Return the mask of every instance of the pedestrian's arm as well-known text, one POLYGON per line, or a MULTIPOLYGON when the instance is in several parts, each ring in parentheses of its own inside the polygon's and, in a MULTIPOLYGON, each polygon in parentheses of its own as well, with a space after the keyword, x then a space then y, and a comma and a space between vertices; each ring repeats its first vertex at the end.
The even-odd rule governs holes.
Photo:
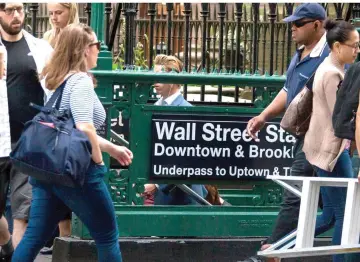
POLYGON ((76 123, 76 128, 86 134, 91 144, 92 148, 92 159, 95 163, 100 164, 103 162, 102 155, 100 148, 99 141, 97 136, 95 127, 94 127, 93 123, 76 123))
POLYGON ((273 101, 272 101, 268 107, 266 107, 260 115, 265 121, 269 121, 275 117, 279 116, 279 115, 285 111, 286 107, 287 95, 287 93, 283 88, 277 95, 273 101))
POLYGON ((114 145, 114 144, 98 135, 98 139, 101 151, 104 152, 109 153, 109 155, 111 151, 114 145))
POLYGON ((100 136, 97 136, 99 142, 100 150, 107 153, 118 161, 121 165, 126 166, 130 165, 132 161, 133 157, 133 153, 127 148, 126 147, 117 145, 105 139, 100 136))

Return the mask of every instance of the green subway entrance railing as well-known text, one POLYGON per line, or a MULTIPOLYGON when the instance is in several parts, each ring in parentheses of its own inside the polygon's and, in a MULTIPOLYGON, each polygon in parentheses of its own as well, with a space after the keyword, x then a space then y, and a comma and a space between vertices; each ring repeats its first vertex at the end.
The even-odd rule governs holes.
MULTIPOLYGON (((138 70, 111 71, 111 53, 102 45, 97 67, 93 72, 98 82, 97 93, 107 112, 107 122, 97 133, 110 140, 111 130, 118 134, 112 136, 125 135, 134 154, 133 162, 129 168, 114 166, 108 155, 104 154, 104 159, 107 166, 113 166, 105 179, 113 201, 121 236, 149 236, 234 237, 252 237, 269 235, 281 201, 282 189, 271 181, 263 179, 268 174, 280 173, 288 175, 291 158, 291 144, 295 140, 279 129, 279 120, 268 123, 259 134, 260 142, 251 141, 244 131, 249 118, 258 114, 270 103, 284 84, 285 76, 254 75, 246 74, 166 73, 138 70), (197 103, 192 107, 174 107, 154 106, 153 91, 152 87, 153 83, 168 83, 194 85, 221 85, 224 91, 225 86, 252 88, 252 104, 231 103, 219 103, 215 105, 205 102, 197 103), (144 190, 144 186, 147 182, 173 184, 215 184, 221 186, 222 197, 232 203, 232 206, 144 206, 141 194, 144 190), (117 126, 128 127, 120 131, 116 130, 117 126), (161 172, 157 171, 161 165, 161 172)), ((99 40, 103 41, 103 24, 104 3, 93 3, 91 10, 91 24, 98 36, 99 40)), ((72 235, 84 239, 91 239, 88 230, 74 214, 72 221, 73 227, 72 235)), ((131 50, 127 50, 128 64, 132 61, 131 50)))
MULTIPOLYGON (((121 236, 209 236, 216 237, 235 236, 239 237, 264 236, 269 234, 281 200, 282 190, 272 182, 263 178, 268 173, 256 174, 259 170, 286 173, 290 165, 291 137, 278 129, 279 123, 275 121, 269 124, 263 134, 258 137, 263 141, 258 144, 251 142, 244 132, 248 118, 258 114, 271 102, 286 80, 284 76, 268 76, 244 74, 169 73, 138 70, 112 71, 94 70, 94 74, 99 83, 96 92, 107 109, 108 113, 107 123, 100 133, 110 140, 111 118, 116 117, 121 113, 122 119, 129 121, 129 147, 134 153, 133 164, 128 168, 112 169, 106 179, 114 204, 121 236), (214 85, 252 87, 254 91, 254 103, 246 105, 224 103, 217 106, 210 106, 205 103, 200 103, 192 107, 174 107, 154 106, 151 99, 153 92, 152 86, 155 82, 194 85, 214 85), (141 194, 144 190, 144 186, 147 182, 173 184, 213 184, 233 187, 227 191, 236 204, 232 206, 144 206, 141 194), (199 146, 202 156, 188 157, 156 156, 155 151, 163 148, 179 148, 184 145, 191 149, 199 146), (176 164, 176 170, 191 172, 176 178, 170 175, 156 177, 154 170, 160 165, 167 166, 166 173, 176 164), (183 141, 174 139, 159 138, 159 132, 168 132, 164 126, 173 122, 179 125, 172 128, 178 131, 177 136, 181 138, 181 132, 185 132, 183 141), (205 154, 212 148, 224 148, 224 155, 215 158, 205 154), (200 178, 195 174, 197 169, 206 168, 211 174, 200 178), (197 131, 185 130, 187 122, 197 125, 197 131), (245 147, 247 156, 240 157, 238 145, 245 147), (266 147, 274 145, 273 152, 266 151, 266 147), (281 153, 289 159, 278 161, 281 153), (226 174, 222 174, 223 169, 227 169, 226 174), (201 131, 207 131, 201 135, 201 131)), ((88 232, 76 215, 73 219, 73 234, 84 239, 90 238, 88 232)), ((106 162, 109 166, 109 157, 105 155, 106 162)), ((222 196, 227 199, 226 193, 222 196)))

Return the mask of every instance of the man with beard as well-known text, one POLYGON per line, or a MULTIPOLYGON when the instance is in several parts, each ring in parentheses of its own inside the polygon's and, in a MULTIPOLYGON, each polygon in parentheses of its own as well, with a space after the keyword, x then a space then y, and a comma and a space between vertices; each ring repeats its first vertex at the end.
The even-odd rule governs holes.
POLYGON ((43 106, 46 93, 44 83, 40 83, 38 75, 42 70, 52 51, 51 47, 46 41, 38 39, 34 37, 22 29, 24 22, 24 7, 22 3, 0 3, 0 30, 1 36, 0 43, 0 47, 4 55, 4 61, 0 61, 5 67, 4 76, 0 81, 0 153, 0 215, 2 215, 5 207, 7 189, 9 184, 11 192, 10 197, 12 213, 14 221, 12 240, 7 229, 7 224, 5 218, 1 216, 0 223, 0 244, 2 247, 0 256, 10 258, 14 248, 18 245, 26 229, 32 194, 30 185, 28 182, 28 176, 15 170, 8 157, 11 149, 19 138, 23 129, 25 123, 33 118, 38 112, 30 107, 28 103, 32 102, 43 106))

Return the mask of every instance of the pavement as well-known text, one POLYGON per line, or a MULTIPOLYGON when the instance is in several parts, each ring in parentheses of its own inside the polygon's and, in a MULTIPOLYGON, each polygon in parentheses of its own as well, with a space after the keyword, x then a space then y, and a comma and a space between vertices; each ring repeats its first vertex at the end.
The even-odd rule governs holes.
POLYGON ((45 255, 39 254, 37 258, 36 258, 34 262, 51 262, 52 260, 52 256, 50 255, 45 255))

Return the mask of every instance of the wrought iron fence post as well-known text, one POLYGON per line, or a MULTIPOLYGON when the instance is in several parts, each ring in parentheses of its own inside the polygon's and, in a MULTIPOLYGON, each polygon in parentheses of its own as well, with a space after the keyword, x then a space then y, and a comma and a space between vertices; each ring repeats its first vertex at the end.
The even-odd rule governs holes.
MULTIPOLYGON (((191 3, 184 3, 184 8, 183 13, 185 17, 185 38, 184 57, 184 70, 187 72, 191 71, 188 69, 190 68, 189 64, 189 51, 191 47, 190 34, 190 16, 192 11, 191 7, 191 3)), ((183 94, 185 99, 187 99, 187 85, 185 84, 183 88, 183 94)))
POLYGON ((150 17, 150 26, 149 45, 149 68, 151 69, 153 66, 154 48, 154 29, 156 10, 156 3, 149 3, 148 6, 148 14, 150 17))
MULTIPOLYGON (((241 21, 243 13, 242 11, 243 5, 242 3, 237 3, 235 4, 236 8, 235 12, 236 24, 236 69, 238 72, 242 72, 242 60, 240 47, 241 47, 240 43, 241 25, 241 21)), ((235 90, 234 101, 237 102, 239 101, 239 86, 235 86, 235 90)), ((246 35, 246 31, 244 27, 244 32, 246 35)))
POLYGON ((345 5, 346 4, 337 3, 333 3, 336 15, 336 20, 344 20, 342 15, 343 9, 345 5))
MULTIPOLYGON (((220 3, 219 5, 219 9, 218 16, 220 20, 220 24, 219 41, 219 72, 221 72, 223 67, 223 58, 224 32, 224 21, 226 13, 226 4, 224 3, 220 3)), ((222 98, 222 87, 220 84, 218 87, 218 96, 217 101, 220 102, 221 102, 222 98)))
POLYGON ((167 55, 171 55, 172 50, 171 49, 171 36, 173 24, 172 21, 173 3, 166 3, 167 15, 167 50, 166 48, 167 55))
POLYGON ((253 53, 252 70, 253 74, 256 70, 257 72, 258 64, 258 30, 259 12, 259 3, 254 3, 252 4, 253 8, 253 16, 254 20, 253 23, 253 53))
POLYGON ((270 67, 269 71, 270 75, 273 75, 274 69, 274 44, 275 30, 275 26, 276 12, 277 4, 275 3, 269 3, 270 13, 269 11, 270 29, 270 67))
MULTIPOLYGON (((205 70, 206 66, 206 49, 207 29, 207 18, 209 14, 209 4, 207 3, 202 3, 201 6, 200 16, 201 16, 203 21, 202 22, 202 60, 201 62, 202 70, 205 70)), ((205 85, 202 85, 201 87, 200 100, 203 101, 204 101, 205 97, 205 85)))
POLYGON ((185 3, 183 12, 185 17, 185 38, 184 63, 184 67, 186 72, 190 71, 189 70, 189 48, 191 43, 189 38, 190 34, 190 16, 192 11, 191 7, 191 3, 185 3))
POLYGON ((87 3, 84 8, 84 10, 87 16, 87 25, 91 26, 90 25, 91 23, 91 5, 92 5, 91 3, 87 3))
POLYGON ((220 3, 219 6, 220 7, 219 9, 218 16, 220 20, 220 24, 219 39, 219 71, 222 70, 223 64, 223 54, 224 36, 224 21, 226 13, 226 4, 224 3, 220 3))
POLYGON ((107 41, 108 51, 111 51, 113 48, 117 31, 118 27, 120 23, 121 11, 122 7, 122 3, 118 3, 117 5, 116 3, 116 9, 115 13, 113 17, 113 20, 111 28, 109 29, 110 33, 109 32, 110 37, 108 43, 107 41))
POLYGON ((201 62, 202 69, 205 69, 206 65, 206 47, 207 29, 207 18, 209 14, 209 4, 207 3, 202 3, 201 6, 202 8, 200 12, 200 16, 202 17, 202 64, 201 62))
POLYGON ((105 12, 104 10, 105 18, 105 42, 107 46, 109 44, 110 34, 110 16, 112 9, 111 3, 106 3, 105 6, 105 12))
POLYGON ((37 17, 37 13, 39 8, 39 4, 37 3, 30 3, 29 6, 29 10, 31 13, 31 17, 32 35, 36 37, 37 35, 37 17))
MULTIPOLYGON (((241 47, 240 43, 241 27, 241 21, 243 13, 242 11, 243 5, 242 3, 236 3, 236 10, 235 14, 236 20, 236 70, 242 72, 242 65, 241 52, 240 47, 241 47)), ((244 30, 244 33, 246 33, 246 30, 244 30)))
POLYGON ((135 26, 135 17, 137 13, 137 4, 135 3, 127 3, 123 4, 125 5, 124 11, 126 19, 126 28, 125 49, 125 65, 130 65, 132 66, 134 62, 134 46, 135 26))

